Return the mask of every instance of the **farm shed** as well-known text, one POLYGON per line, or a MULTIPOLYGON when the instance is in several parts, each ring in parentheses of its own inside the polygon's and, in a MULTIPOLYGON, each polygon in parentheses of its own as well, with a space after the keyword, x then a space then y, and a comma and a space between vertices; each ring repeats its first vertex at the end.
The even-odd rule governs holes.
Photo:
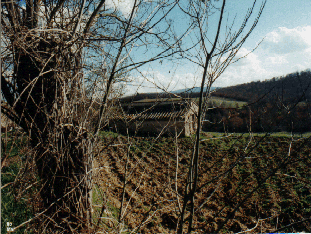
POLYGON ((184 99, 182 100, 168 100, 162 101, 158 100, 140 101, 120 104, 120 108, 118 112, 114 114, 109 122, 109 126, 114 131, 126 134, 128 130, 130 132, 128 133, 149 136, 153 136, 161 133, 167 135, 175 135, 175 133, 187 136, 194 134, 197 128, 197 121, 198 106, 189 99, 184 99))

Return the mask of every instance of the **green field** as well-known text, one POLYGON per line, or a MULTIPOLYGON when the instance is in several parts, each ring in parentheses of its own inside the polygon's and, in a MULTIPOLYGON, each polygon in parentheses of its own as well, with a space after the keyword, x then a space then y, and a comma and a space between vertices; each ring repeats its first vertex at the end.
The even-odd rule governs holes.
MULTIPOLYGON (((210 106, 216 107, 229 108, 241 108, 246 105, 247 105, 247 102, 239 101, 231 99, 226 98, 214 97, 213 96, 209 98, 207 102, 209 105, 210 106)), ((192 100, 198 104, 199 102, 199 98, 193 98, 192 100)))
MULTIPOLYGON (((206 132, 206 134, 208 134, 214 137, 222 137, 227 136, 238 137, 240 136, 247 137, 251 136, 256 137, 265 137, 263 136, 272 137, 283 137, 292 138, 290 137, 297 138, 307 138, 311 137, 311 132, 303 133, 296 133, 282 132, 264 133, 232 133, 214 132, 206 132)), ((204 139, 204 134, 202 136, 204 139)))

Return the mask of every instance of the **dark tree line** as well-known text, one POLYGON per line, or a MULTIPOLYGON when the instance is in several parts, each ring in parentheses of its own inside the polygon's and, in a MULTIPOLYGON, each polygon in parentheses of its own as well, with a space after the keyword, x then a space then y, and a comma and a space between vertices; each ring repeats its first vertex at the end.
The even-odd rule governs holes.
MULTIPOLYGON (((217 97, 220 97, 232 99, 239 101, 244 101, 250 103, 257 102, 261 100, 272 101, 276 98, 285 103, 304 102, 311 102, 311 70, 309 70, 289 74, 285 76, 277 77, 263 81, 255 81, 248 83, 218 89, 210 95, 217 97)), ((132 96, 122 98, 121 101, 126 102, 143 100, 144 99, 171 98, 178 96, 184 98, 198 98, 201 94, 197 92, 184 92, 176 94, 163 92, 161 93, 138 93, 132 96)))
POLYGON ((248 103, 256 102, 261 99, 273 101, 276 98, 283 102, 292 102, 311 101, 311 70, 305 70, 307 71, 298 72, 289 74, 283 77, 275 77, 269 80, 252 82, 234 86, 219 89, 213 93, 213 96, 235 99, 236 100, 250 102, 248 103))
POLYGON ((284 131, 300 133, 311 131, 311 107, 310 103, 300 103, 295 106, 294 104, 289 107, 284 106, 281 102, 271 102, 263 101, 251 105, 245 106, 241 109, 231 108, 217 108, 208 110, 204 119, 209 120, 204 122, 203 131, 228 132, 246 132, 250 131, 257 132, 275 132, 284 131))
MULTIPOLYGON (((241 109, 235 108, 225 108, 221 107, 210 109, 206 112, 203 128, 204 131, 214 131, 221 132, 225 131, 244 132, 253 131, 257 132, 276 131, 281 131, 306 132, 311 131, 311 119, 310 115, 311 111, 311 71, 308 70, 297 73, 292 73, 282 77, 273 78, 269 80, 253 82, 224 88, 219 89, 211 94, 214 96, 248 102, 248 105, 241 109)), ((140 94, 138 93, 132 96, 123 98, 120 101, 125 102, 137 101, 145 99, 174 98, 176 94, 166 93, 146 93, 140 94)), ((200 93, 189 93, 185 92, 177 94, 181 98, 198 98, 200 93)))
POLYGON ((310 103, 311 97, 311 71, 307 70, 299 73, 292 73, 285 76, 260 82, 260 81, 224 88, 216 91, 213 95, 215 96, 234 99, 248 102, 248 105, 241 109, 227 108, 216 108, 208 110, 206 114, 206 119, 210 122, 205 122, 203 130, 208 131, 223 131, 246 132, 250 131, 261 132, 287 131, 292 132, 306 132, 311 131, 311 107, 310 103))

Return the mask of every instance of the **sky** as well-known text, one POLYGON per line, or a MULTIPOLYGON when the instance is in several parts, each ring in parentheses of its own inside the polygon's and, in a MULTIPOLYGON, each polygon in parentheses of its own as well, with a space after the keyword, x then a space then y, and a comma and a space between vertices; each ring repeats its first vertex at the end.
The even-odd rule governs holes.
MULTIPOLYGON (((255 81, 261 81, 275 77, 284 76, 289 73, 311 69, 311 0, 268 0, 264 10, 256 27, 243 46, 237 54, 237 58, 250 54, 248 56, 229 66, 215 82, 213 87, 225 87, 255 81), (256 50, 250 53, 256 46, 256 50)), ((164 61, 158 61, 147 66, 140 68, 139 73, 130 75, 132 82, 126 86, 125 94, 149 92, 160 92, 164 90, 171 91, 175 90, 200 86, 200 81, 202 77, 202 69, 199 69, 195 64, 185 61, 174 61, 174 63, 164 61)), ((233 17, 237 17, 233 29, 237 29, 241 22, 247 11, 253 5, 253 0, 227 0, 224 14, 228 22, 232 22, 233 17)), ((106 0, 106 7, 113 7, 117 8, 122 12, 124 16, 128 16, 135 0, 106 0)), ((176 20, 175 31, 182 31, 184 26, 184 17, 177 11, 172 11, 172 17, 176 20)), ((216 25, 219 16, 216 14, 210 17, 211 35, 215 34, 215 29, 212 25, 216 25)), ((257 0, 258 3, 255 9, 255 15, 260 5, 261 1, 257 0)))
MULTIPOLYGON (((255 81, 261 81, 275 77, 284 76, 289 73, 311 69, 311 0, 298 0, 294 1, 290 0, 268 0, 260 19, 256 27, 237 55, 241 57, 249 53, 261 42, 256 50, 238 62, 230 65, 214 83, 213 87, 225 87, 255 81)), ((202 73, 194 64, 189 63, 183 64, 177 68, 169 64, 162 63, 148 68, 142 69, 143 74, 157 84, 157 86, 169 91, 199 86, 202 73)), ((225 16, 228 16, 228 23, 235 15, 237 19, 235 25, 239 25, 248 8, 252 5, 253 0, 227 0, 225 11, 225 16)), ((140 76, 131 77, 135 81, 127 89, 128 94, 138 91, 138 93, 159 91, 152 82, 146 82, 145 78, 140 76)), ((122 0, 128 3, 132 0, 122 0)), ((122 10, 126 13, 126 7, 122 10)), ((176 14, 176 18, 180 17, 176 14)))
MULTIPOLYGON (((215 86, 228 86, 253 81, 269 79, 278 76, 286 75, 286 74, 311 68, 311 0, 299 0, 295 1, 287 0, 280 1, 268 0, 265 8, 257 26, 249 39, 244 45, 241 51, 242 54, 252 50, 263 37, 263 41, 255 51, 237 64, 231 65, 219 80, 215 84, 215 86)), ((237 1, 241 4, 248 1, 237 1)))

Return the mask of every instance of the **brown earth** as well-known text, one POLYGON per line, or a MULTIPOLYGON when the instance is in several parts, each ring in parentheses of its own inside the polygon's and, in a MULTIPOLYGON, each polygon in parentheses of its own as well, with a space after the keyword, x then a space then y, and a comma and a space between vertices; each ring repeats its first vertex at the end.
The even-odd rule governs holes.
MULTIPOLYGON (((200 154, 199 177, 198 189, 195 199, 195 207, 194 230, 198 233, 229 232, 239 232, 251 229, 251 232, 271 232, 285 226, 290 225, 285 231, 306 231, 311 230, 310 216, 311 212, 311 200, 310 141, 297 140, 290 145, 290 138, 255 138, 250 141, 243 137, 215 140, 210 139, 202 143, 200 154)), ((163 138, 156 140, 152 138, 130 138, 130 143, 126 137, 110 138, 103 138, 103 152, 95 161, 96 172, 94 175, 96 188, 93 193, 94 203, 94 219, 101 217, 100 228, 110 232, 122 229, 134 231, 141 233, 176 233, 176 227, 178 223, 187 172, 193 145, 192 138, 179 139, 177 145, 173 138, 163 138), (121 222, 123 226, 118 223, 126 165, 128 165, 121 222)))

